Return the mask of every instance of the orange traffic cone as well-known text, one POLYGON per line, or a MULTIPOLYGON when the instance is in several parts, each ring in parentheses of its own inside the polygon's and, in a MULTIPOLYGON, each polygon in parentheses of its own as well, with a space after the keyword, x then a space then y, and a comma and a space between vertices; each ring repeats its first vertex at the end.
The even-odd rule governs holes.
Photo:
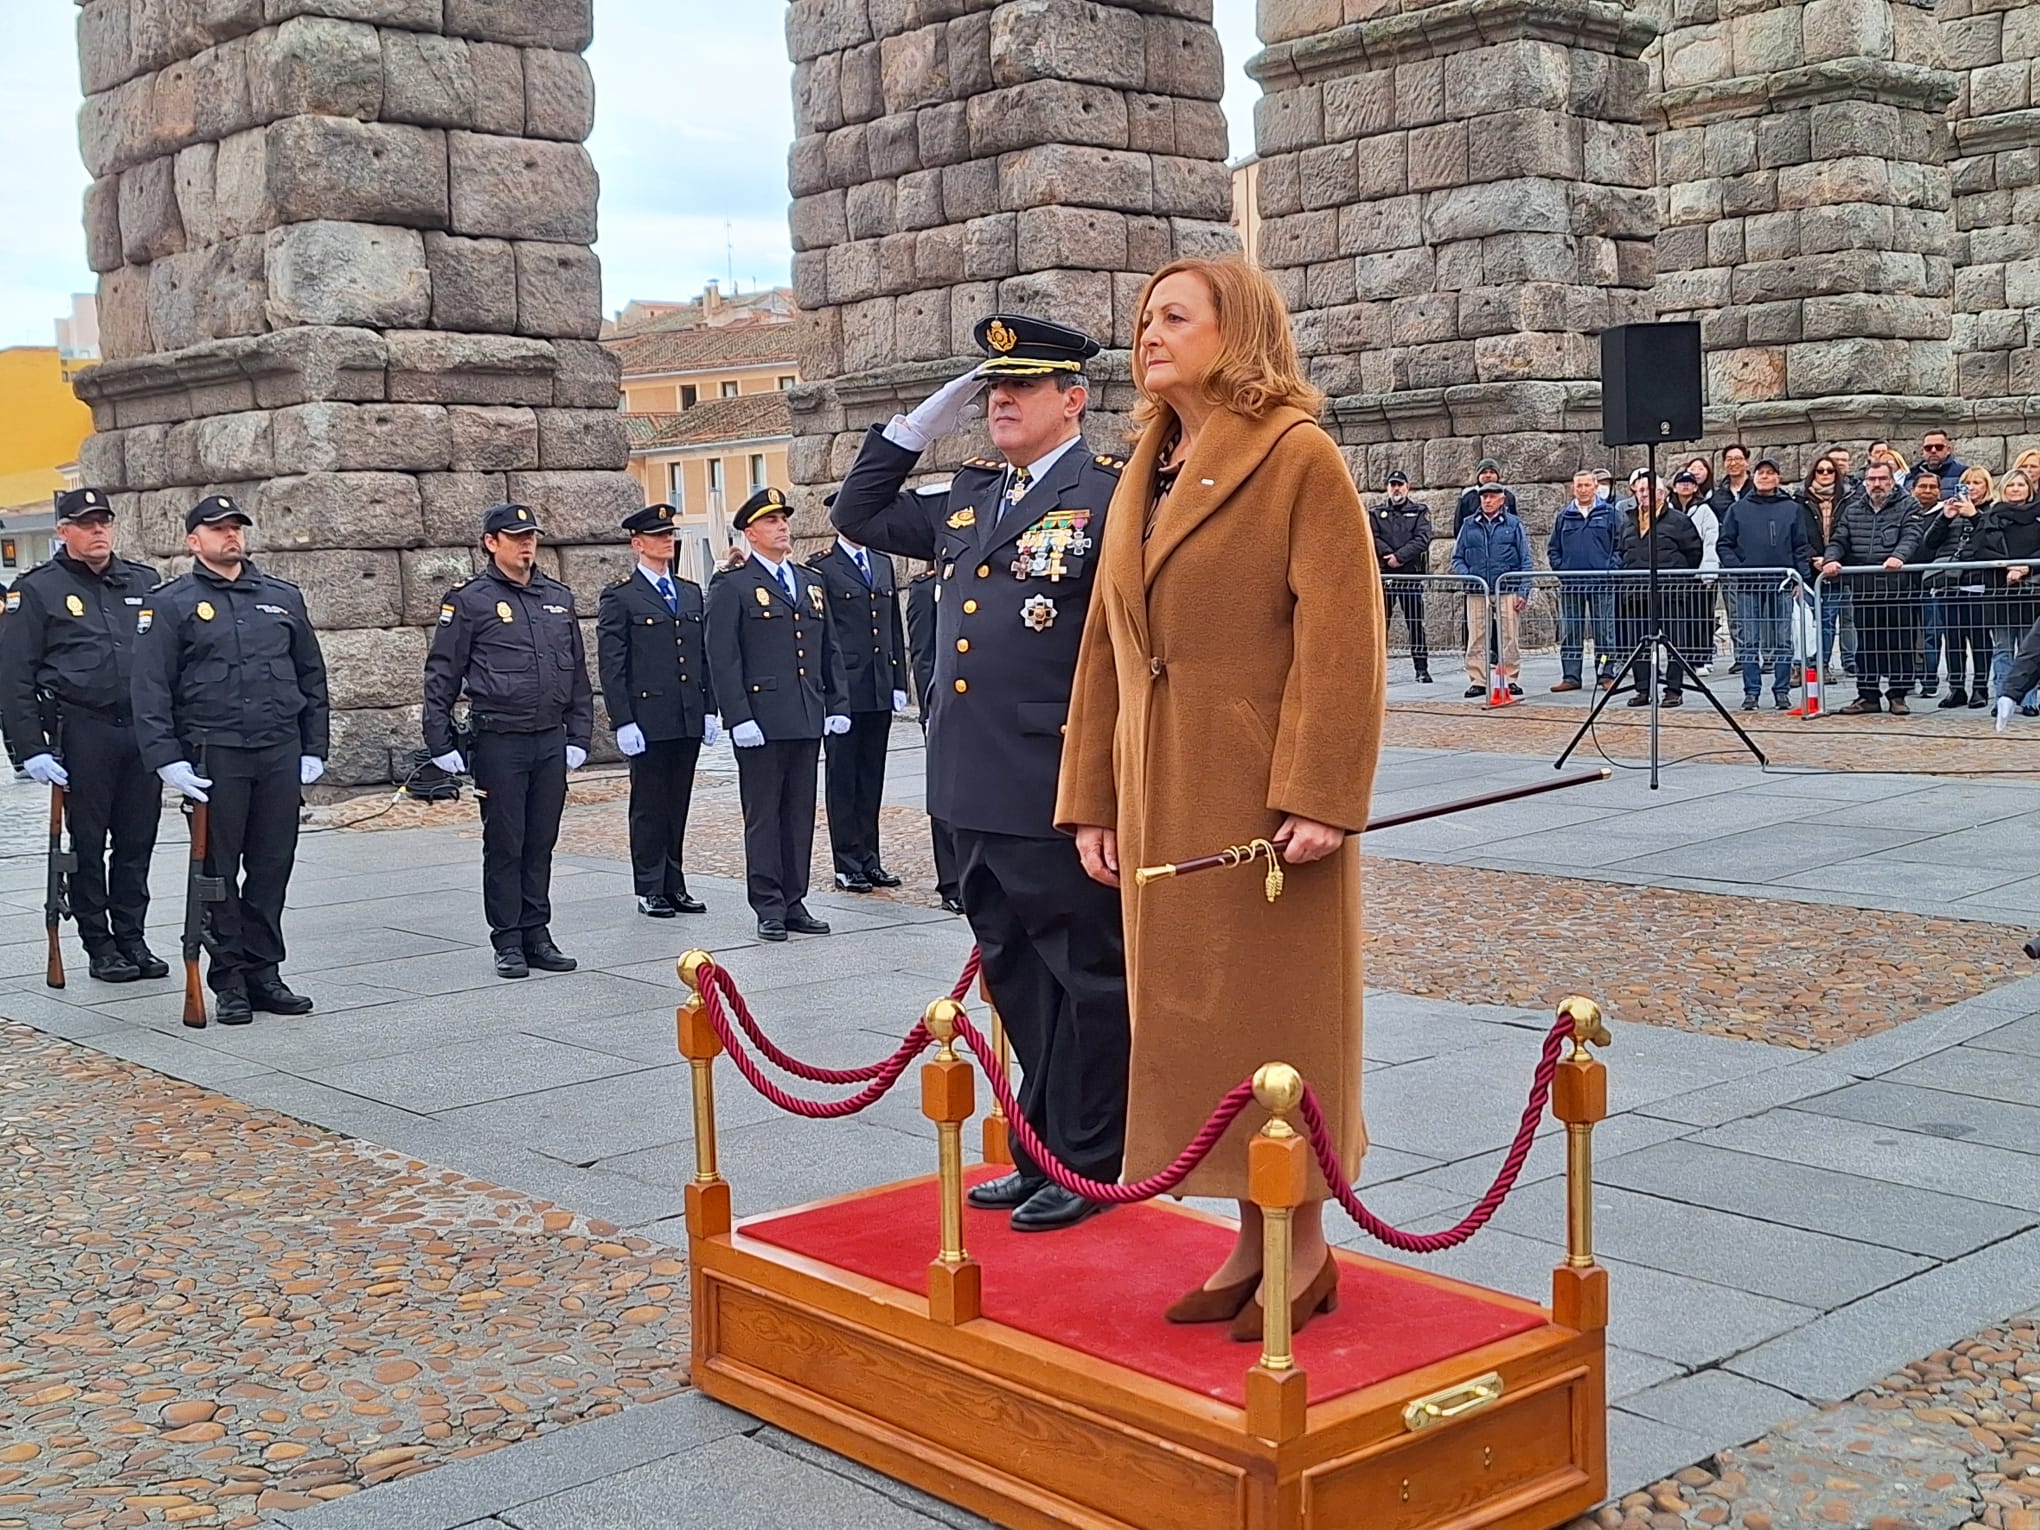
POLYGON ((1519 698, 1510 693, 1507 680, 1497 664, 1490 665, 1490 682, 1486 706, 1492 709, 1514 704, 1519 698))
POLYGON ((1806 663, 1802 703, 1789 710, 1788 715, 1811 719, 1821 714, 1820 675, 1818 658, 1809 658, 1806 663))

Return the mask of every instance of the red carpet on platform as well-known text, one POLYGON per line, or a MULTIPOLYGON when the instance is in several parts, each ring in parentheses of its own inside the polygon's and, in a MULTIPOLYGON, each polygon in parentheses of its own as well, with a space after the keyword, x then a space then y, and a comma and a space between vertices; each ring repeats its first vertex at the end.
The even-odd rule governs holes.
MULTIPOLYGON (((1003 1214, 967 1210, 965 1247, 982 1267, 984 1317, 1078 1352, 1239 1407, 1244 1404, 1244 1376, 1257 1350, 1228 1339, 1225 1325, 1171 1325, 1161 1319, 1164 1308, 1220 1264, 1232 1242, 1231 1228, 1154 1203, 1117 1208, 1072 1229, 1045 1234, 1015 1234, 1003 1214)), ((1297 1359, 1308 1372, 1310 1401, 1322 1402, 1543 1325, 1544 1315, 1525 1303, 1355 1255, 1341 1254, 1340 1310, 1317 1318, 1296 1338, 1297 1359)), ((740 1234, 914 1294, 922 1294, 938 1228, 938 1187, 932 1178, 741 1224, 740 1234)))

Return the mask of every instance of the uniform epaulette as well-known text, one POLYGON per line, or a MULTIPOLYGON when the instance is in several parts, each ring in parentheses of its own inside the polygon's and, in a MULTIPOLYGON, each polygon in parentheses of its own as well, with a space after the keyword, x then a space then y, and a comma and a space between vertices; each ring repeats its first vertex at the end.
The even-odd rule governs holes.
POLYGON ((1103 454, 1094 455, 1094 464, 1113 473, 1120 473, 1127 465, 1127 460, 1103 454))
POLYGON ((1001 473, 1006 470, 1007 464, 1001 460, 985 458, 972 458, 959 465, 959 470, 972 469, 1001 473))
POLYGON ((471 582, 471 578, 466 578, 457 582, 450 588, 449 593, 463 589, 471 582))

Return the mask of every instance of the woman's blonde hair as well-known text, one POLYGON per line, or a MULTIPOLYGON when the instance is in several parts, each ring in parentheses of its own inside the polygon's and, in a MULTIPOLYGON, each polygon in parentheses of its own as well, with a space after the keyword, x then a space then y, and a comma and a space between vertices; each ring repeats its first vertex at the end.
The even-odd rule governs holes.
POLYGON ((2027 491, 2026 502, 2030 501, 2035 497, 2036 487, 2033 476, 2024 471, 2016 468, 2005 475, 2004 483, 1999 486, 1998 498, 2003 498, 2003 489, 2015 480, 2025 487, 2027 491))
POLYGON ((2040 448, 2030 448, 2019 453, 2013 464, 2014 468, 2029 474, 2040 470, 2040 448))
POLYGON ((1909 473, 1909 465, 1904 456, 1893 447, 1889 441, 1878 441, 1871 444, 1868 455, 1873 460, 1877 460, 1881 449, 1883 458, 1887 459, 1893 471, 1895 478, 1903 478, 1909 473))
POLYGON ((1316 417, 1325 397, 1305 376, 1285 302, 1267 274, 1238 256, 1179 259, 1161 268, 1144 284, 1136 317, 1132 351, 1133 380, 1142 393, 1133 415, 1135 426, 1144 428, 1169 413, 1167 404, 1146 390, 1140 338, 1155 287, 1174 274, 1191 274, 1201 278, 1213 299, 1221 341, 1220 349, 1201 385, 1208 399, 1231 412, 1258 420, 1282 405, 1294 407, 1316 417))
POLYGON ((1996 497, 1996 487, 1992 475, 1987 468, 1977 465, 1966 469, 1961 476, 1960 482, 1966 487, 1974 489, 1980 479, 1981 499, 1987 502, 1996 497))

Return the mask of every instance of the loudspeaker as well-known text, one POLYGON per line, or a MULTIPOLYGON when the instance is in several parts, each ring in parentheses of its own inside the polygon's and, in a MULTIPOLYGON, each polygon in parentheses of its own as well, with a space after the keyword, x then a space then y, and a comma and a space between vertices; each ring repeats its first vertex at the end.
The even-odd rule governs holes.
POLYGON ((1601 336, 1603 443, 1610 446, 1699 440, 1702 435, 1701 329, 1697 321, 1622 325, 1605 330, 1601 336))

